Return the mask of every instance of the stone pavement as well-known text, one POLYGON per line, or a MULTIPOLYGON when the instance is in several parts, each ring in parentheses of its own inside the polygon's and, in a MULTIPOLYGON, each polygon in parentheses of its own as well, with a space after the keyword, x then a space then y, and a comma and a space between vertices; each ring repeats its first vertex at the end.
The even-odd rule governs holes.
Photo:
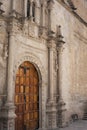
POLYGON ((67 127, 65 128, 61 128, 58 130, 87 130, 87 119, 86 121, 84 120, 81 120, 74 122, 67 127))

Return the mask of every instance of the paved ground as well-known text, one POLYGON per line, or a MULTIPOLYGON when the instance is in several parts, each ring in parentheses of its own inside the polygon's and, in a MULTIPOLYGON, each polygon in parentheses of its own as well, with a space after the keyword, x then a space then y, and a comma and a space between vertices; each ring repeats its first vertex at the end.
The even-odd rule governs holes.
POLYGON ((74 122, 67 127, 65 128, 61 128, 58 130, 87 130, 87 121, 83 120, 79 120, 79 121, 74 122))

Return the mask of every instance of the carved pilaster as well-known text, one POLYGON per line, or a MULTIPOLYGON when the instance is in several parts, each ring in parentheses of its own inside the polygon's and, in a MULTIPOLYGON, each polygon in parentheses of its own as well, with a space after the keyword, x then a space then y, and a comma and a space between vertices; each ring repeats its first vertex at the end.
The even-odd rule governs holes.
MULTIPOLYGON (((15 128, 14 122, 15 124, 15 116, 16 118, 15 112, 14 99, 13 88, 14 90, 13 85, 13 72, 14 56, 14 48, 15 48, 14 44, 15 46, 14 41, 14 36, 11 31, 11 34, 8 35, 8 39, 9 43, 8 41, 9 49, 8 48, 9 52, 8 61, 7 78, 7 93, 6 91, 7 96, 4 102, 4 106, 1 107, 0 115, 0 119, 1 125, 0 123, 1 130, 15 130, 14 126, 15 128)), ((5 59, 7 56, 7 52, 5 52, 5 59)), ((7 46, 6 49, 5 51, 7 51, 7 46)))
POLYGON ((48 66, 49 76, 48 74, 49 82, 49 98, 52 102, 54 99, 54 52, 56 48, 55 39, 54 37, 49 36, 48 43, 48 66))
POLYGON ((57 103, 55 99, 55 93, 54 78, 54 58, 55 60, 54 53, 55 49, 56 51, 55 37, 54 38, 53 34, 49 33, 51 34, 48 36, 48 84, 49 82, 48 86, 48 90, 49 94, 48 92, 47 108, 47 128, 51 130, 52 128, 52 130, 56 130, 57 128, 57 103))
POLYGON ((65 127, 66 126, 65 115, 66 110, 65 107, 65 103, 63 99, 63 95, 62 97, 63 94, 62 89, 62 81, 61 83, 62 79, 62 72, 63 74, 62 69, 62 62, 63 58, 62 60, 62 55, 64 47, 63 47, 65 42, 63 41, 63 37, 61 33, 61 26, 58 26, 57 31, 57 62, 58 66, 57 71, 57 89, 59 97, 58 102, 58 126, 61 127, 65 127))
POLYGON ((40 8, 38 4, 36 2, 35 4, 35 21, 39 26, 39 22, 40 12, 40 8))
POLYGON ((8 60, 8 66, 7 79, 7 103, 11 104, 9 103, 14 104, 12 103, 14 99, 13 98, 13 92, 12 94, 13 90, 12 92, 13 88, 13 72, 14 58, 14 54, 15 56, 14 51, 15 47, 14 36, 12 33, 12 32, 8 34, 9 36, 8 35, 9 41, 8 46, 9 44, 8 53, 9 53, 8 60))
POLYGON ((40 23, 39 32, 39 36, 46 39, 47 37, 47 31, 45 22, 46 18, 46 14, 45 14, 47 2, 45 1, 41 1, 41 12, 40 16, 41 14, 40 19, 40 23))
POLYGON ((24 0, 24 17, 27 17, 27 0, 24 0))
POLYGON ((10 16, 14 16, 15 17, 16 16, 15 11, 16 13, 15 8, 15 0, 12 0, 12 7, 11 5, 12 8, 10 14, 10 16))
POLYGON ((33 11, 33 0, 30 0, 30 18, 29 18, 32 23, 33 21, 33 16, 32 11, 33 13, 32 9, 33 11))
POLYGON ((47 4, 48 12, 48 24, 49 22, 48 27, 48 31, 51 31, 52 30, 51 25, 52 17, 53 19, 51 12, 52 14, 53 4, 54 6, 54 1, 52 0, 48 0, 47 4))

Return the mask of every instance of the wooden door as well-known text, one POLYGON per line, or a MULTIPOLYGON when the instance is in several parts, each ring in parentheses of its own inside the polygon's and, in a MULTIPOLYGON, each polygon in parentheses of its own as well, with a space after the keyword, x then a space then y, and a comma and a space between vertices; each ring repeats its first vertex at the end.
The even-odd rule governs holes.
POLYGON ((39 128, 39 80, 37 71, 34 66, 34 65, 27 61, 25 62, 19 66, 19 68, 16 75, 15 92, 15 104, 16 108, 15 112, 17 116, 16 120, 15 121, 15 130, 37 130, 35 129, 39 128))

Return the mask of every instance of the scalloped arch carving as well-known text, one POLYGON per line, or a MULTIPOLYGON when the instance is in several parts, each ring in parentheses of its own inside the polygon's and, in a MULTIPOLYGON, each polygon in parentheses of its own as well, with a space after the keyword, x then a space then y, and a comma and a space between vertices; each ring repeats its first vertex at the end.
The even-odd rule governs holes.
POLYGON ((42 76, 42 80, 43 80, 46 74, 45 71, 44 67, 43 67, 41 62, 39 58, 32 54, 24 54, 26 55, 21 55, 18 57, 17 58, 17 59, 14 66, 14 71, 13 69, 14 73, 14 77, 15 79, 16 72, 18 68, 20 65, 21 64, 25 61, 28 61, 32 63, 36 68, 38 72, 40 79, 42 76))

